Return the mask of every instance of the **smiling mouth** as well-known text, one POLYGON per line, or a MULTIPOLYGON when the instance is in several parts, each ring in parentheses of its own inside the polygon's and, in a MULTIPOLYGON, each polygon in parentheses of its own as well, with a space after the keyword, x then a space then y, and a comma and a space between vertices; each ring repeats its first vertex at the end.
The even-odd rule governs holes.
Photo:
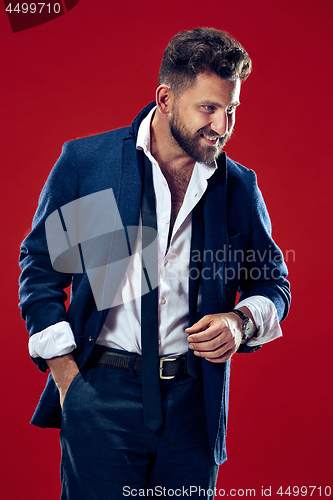
POLYGON ((206 134, 203 133, 199 135, 209 144, 214 145, 215 145, 219 139, 220 137, 221 136, 216 136, 212 137, 206 134))

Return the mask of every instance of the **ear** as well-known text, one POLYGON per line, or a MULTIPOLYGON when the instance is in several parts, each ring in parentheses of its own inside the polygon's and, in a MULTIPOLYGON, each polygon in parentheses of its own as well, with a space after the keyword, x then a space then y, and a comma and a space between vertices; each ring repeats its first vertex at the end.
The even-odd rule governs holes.
POLYGON ((169 86, 168 86, 164 84, 158 87, 156 91, 156 100, 157 106, 161 113, 165 115, 171 112, 174 99, 174 95, 169 86))

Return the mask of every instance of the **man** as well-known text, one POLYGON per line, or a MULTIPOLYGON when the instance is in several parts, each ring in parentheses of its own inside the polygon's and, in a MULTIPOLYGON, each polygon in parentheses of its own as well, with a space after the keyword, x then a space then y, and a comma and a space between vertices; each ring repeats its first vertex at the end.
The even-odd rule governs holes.
POLYGON ((31 356, 42 371, 51 368, 48 382, 32 420, 36 426, 61 428, 62 464, 62 499, 117 499, 126 496, 187 496, 212 498, 219 465, 226 460, 225 446, 230 358, 238 351, 251 352, 282 334, 278 323, 287 315, 290 299, 286 270, 281 253, 271 237, 269 218, 253 172, 227 158, 221 150, 232 133, 242 83, 251 72, 251 61, 245 50, 228 34, 212 29, 197 29, 180 33, 171 40, 163 56, 155 102, 148 105, 129 127, 67 143, 43 190, 31 232, 22 244, 21 307, 30 334, 29 347, 31 356), (71 284, 71 303, 67 312, 64 305, 65 289, 71 284), (242 295, 235 309, 236 291, 242 295))

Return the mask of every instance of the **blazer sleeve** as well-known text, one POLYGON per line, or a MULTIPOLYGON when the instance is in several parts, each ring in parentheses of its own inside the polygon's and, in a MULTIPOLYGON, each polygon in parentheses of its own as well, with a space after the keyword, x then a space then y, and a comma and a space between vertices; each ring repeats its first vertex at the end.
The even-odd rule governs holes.
MULTIPOLYGON (((74 147, 69 143, 65 143, 60 157, 53 168, 41 193, 37 210, 33 219, 31 231, 22 243, 19 262, 22 271, 19 281, 19 292, 21 313, 30 336, 43 330, 53 324, 63 321, 68 321, 65 304, 67 296, 64 290, 71 285, 72 275, 57 271, 53 268, 49 254, 46 236, 45 223, 50 214, 56 211, 64 205, 78 198, 78 174, 76 163, 74 147)), ((42 372, 47 370, 47 363, 40 358, 32 358, 42 372)))
POLYGON ((240 289, 240 300, 256 295, 261 295, 267 297, 275 304, 280 322, 285 318, 288 313, 291 298, 290 291, 290 285, 286 278, 288 273, 286 265, 283 258, 283 254, 272 238, 270 218, 261 193, 258 187, 255 173, 251 171, 252 177, 252 205, 251 228, 248 241, 244 264, 244 272, 241 280, 240 289))

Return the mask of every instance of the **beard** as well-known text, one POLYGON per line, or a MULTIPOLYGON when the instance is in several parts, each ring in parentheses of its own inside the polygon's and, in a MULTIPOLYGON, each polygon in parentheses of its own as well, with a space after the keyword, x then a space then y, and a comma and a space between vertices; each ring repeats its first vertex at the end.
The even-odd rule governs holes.
POLYGON ((198 130, 194 135, 180 119, 177 107, 174 107, 173 113, 170 118, 169 125, 171 135, 183 152, 196 161, 202 163, 210 163, 215 161, 221 153, 221 151, 233 132, 228 132, 222 136, 220 136, 209 128, 204 127, 198 130), (202 145, 201 134, 204 134, 211 139, 218 138, 215 144, 210 145, 208 144, 202 145))

